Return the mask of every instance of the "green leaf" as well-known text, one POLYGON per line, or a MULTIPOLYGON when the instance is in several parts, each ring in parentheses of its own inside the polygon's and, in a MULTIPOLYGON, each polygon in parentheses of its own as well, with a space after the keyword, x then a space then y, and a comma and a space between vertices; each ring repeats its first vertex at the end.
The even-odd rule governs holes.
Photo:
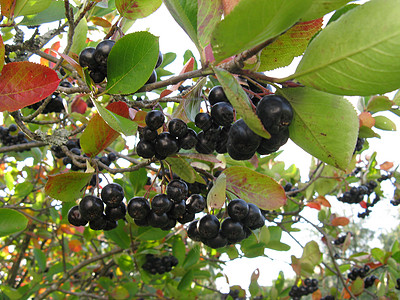
POLYGON ((158 38, 148 32, 143 31, 141 32, 136 32, 126 35, 117 42, 113 47, 109 55, 107 65, 107 80, 106 93, 117 94, 128 94, 136 92, 139 89, 146 83, 154 69, 159 55, 158 38))
POLYGON ((143 190, 144 185, 147 183, 147 172, 145 168, 141 168, 138 170, 134 170, 136 171, 129 172, 129 177, 130 185, 132 186, 134 195, 137 195, 140 190, 143 190))
POLYGON ((393 100, 392 102, 388 97, 384 96, 375 96, 370 98, 367 104, 366 110, 372 113, 383 111, 390 110, 393 104, 393 100))
POLYGON ((115 4, 120 15, 128 19, 134 20, 147 17, 154 12, 161 6, 162 2, 161 0, 139 0, 141 1, 136 0, 132 1, 133 0, 115 0, 115 4))
POLYGON ((0 34, 0 73, 3 68, 4 64, 5 59, 4 61, 5 55, 5 47, 2 36, 0 34))
POLYGON ((226 181, 226 175, 222 173, 217 178, 215 182, 207 195, 207 206, 209 210, 214 209, 218 209, 222 207, 225 203, 226 199, 226 186, 227 188, 226 181))
POLYGON ((328 24, 337 20, 338 19, 347 12, 352 9, 356 7, 361 4, 359 4, 352 3, 347 5, 346 5, 335 11, 335 12, 330 18, 327 24, 328 24))
POLYGON ((176 236, 173 242, 172 247, 172 253, 178 260, 178 266, 181 266, 183 263, 185 259, 186 253, 186 247, 180 236, 176 236))
POLYGON ((131 244, 131 240, 129 234, 124 230, 125 226, 124 222, 120 220, 118 223, 118 226, 114 229, 108 231, 104 231, 104 234, 106 238, 111 240, 115 242, 118 246, 124 249, 128 249, 129 248, 131 244))
POLYGON ((178 155, 175 155, 177 156, 167 158, 166 161, 170 164, 173 171, 175 173, 183 180, 189 183, 194 183, 196 178, 196 172, 186 159, 185 159, 178 155))
POLYGON ((15 4, 14 13, 14 17, 20 16, 24 16, 29 15, 36 14, 46 9, 50 6, 51 2, 51 0, 37 0, 33 1, 25 0, 17 0, 15 4))
POLYGON ((136 238, 143 241, 150 240, 159 240, 163 238, 169 233, 168 231, 164 231, 158 228, 142 227, 140 227, 138 231, 138 236, 137 234, 136 238))
POLYGON ((75 28, 73 37, 72 46, 70 50, 71 52, 76 54, 79 55, 79 54, 83 49, 87 47, 87 42, 86 42, 88 30, 88 27, 86 17, 82 18, 78 24, 75 28))
POLYGON ((239 83, 233 76, 232 74, 227 71, 223 69, 218 68, 214 68, 215 73, 227 97, 237 112, 243 119, 249 128, 257 134, 265 138, 270 138, 270 134, 266 131, 261 122, 254 111, 251 105, 248 97, 239 83))
POLYGON ((235 7, 215 28, 213 33, 211 42, 214 55, 217 62, 255 46, 267 40, 277 36, 295 24, 310 7, 312 0, 272 0, 268 1, 250 0, 241 0, 235 7))
MULTIPOLYGON (((18 24, 20 25, 24 25, 31 26, 38 25, 55 21, 60 20, 65 18, 65 6, 64 1, 51 1, 51 2, 50 6, 46 9, 36 14, 30 15, 25 16, 23 20, 18 24)), ((73 7, 74 14, 76 12, 76 8, 73 7)))
POLYGON ((287 199, 283 187, 272 178, 266 175, 254 171, 248 168, 239 166, 234 166, 224 170, 222 174, 225 174, 226 178, 226 189, 235 193, 240 198, 250 203, 255 203, 260 209, 270 210, 279 208, 286 204, 287 199))
POLYGON ((19 212, 18 211, 6 208, 0 208, 0 237, 5 236, 21 231, 25 229, 28 223, 28 219, 24 215, 19 212))
POLYGON ((380 138, 380 135, 376 133, 370 128, 365 126, 361 126, 359 130, 359 137, 362 138, 369 138, 376 137, 380 138))
POLYGON ((192 282, 194 278, 194 270, 190 270, 188 271, 187 271, 180 281, 177 288, 180 291, 186 290, 186 289, 190 288, 192 282))
POLYGON ((302 20, 304 21, 316 19, 321 17, 330 12, 342 7, 342 6, 351 1, 352 0, 314 0, 309 10, 302 16, 302 20))
POLYGON ((132 271, 134 268, 134 262, 132 258, 132 257, 127 254, 124 253, 115 258, 116 262, 121 269, 127 272, 132 271))
POLYGON ((358 277, 357 276, 356 280, 352 281, 351 286, 351 291, 356 295, 360 295, 364 290, 364 280, 362 278, 358 277))
POLYGON ((375 122, 374 128, 375 127, 382 130, 391 131, 396 131, 396 124, 388 118, 384 116, 374 116, 375 122))
POLYGON ((45 253, 41 250, 37 248, 34 248, 33 251, 34 256, 37 263, 39 267, 42 272, 46 269, 46 257, 45 253))
MULTIPOLYGON (((127 136, 131 136, 136 134, 138 126, 136 122, 112 112, 106 108, 102 107, 101 104, 96 101, 93 101, 99 114, 106 123, 113 129, 118 132, 122 133, 127 136)), ((127 112, 129 109, 126 103, 119 101, 120 105, 124 105, 127 112)))
POLYGON ((396 0, 372 0, 349 11, 338 20, 330 24, 312 40, 307 49, 293 76, 304 85, 334 94, 345 95, 366 95, 381 94, 395 90, 399 87, 400 77, 400 48, 396 45, 400 44, 400 20, 397 16, 400 12, 400 2, 396 0))
POLYGON ((329 94, 305 87, 295 88, 283 89, 278 92, 288 99, 292 106, 294 111, 294 119, 289 127, 290 139, 310 154, 324 162, 340 169, 345 169, 350 163, 358 136, 359 122, 356 111, 350 102, 340 96, 329 94))
POLYGON ((183 263, 183 268, 186 269, 187 269, 195 264, 199 261, 200 257, 200 249, 198 245, 195 245, 188 253, 183 263))
POLYGON ((214 1, 206 0, 198 0, 197 24, 197 32, 199 45, 203 48, 208 45, 210 41, 211 35, 215 27, 220 20, 223 12, 222 4, 221 0, 212 0, 214 1))
POLYGON ((45 193, 55 199, 66 202, 73 201, 78 200, 76 199, 81 198, 85 191, 84 189, 92 177, 93 173, 87 173, 77 172, 69 171, 71 172, 54 175, 49 175, 48 180, 45 186, 45 193))
POLYGON ((31 182, 27 181, 20 183, 15 186, 15 196, 18 197, 23 198, 29 195, 32 191, 34 187, 34 186, 31 182))

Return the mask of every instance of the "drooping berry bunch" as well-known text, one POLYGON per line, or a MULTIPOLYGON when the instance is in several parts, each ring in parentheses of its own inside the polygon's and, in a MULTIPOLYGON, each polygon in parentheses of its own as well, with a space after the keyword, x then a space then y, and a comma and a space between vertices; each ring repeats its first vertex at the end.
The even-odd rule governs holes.
POLYGON ((352 233, 350 232, 345 233, 347 234, 337 237, 334 241, 333 239, 333 244, 337 246, 338 246, 342 245, 345 241, 348 234, 350 234, 352 237, 352 233))
POLYGON ((69 223, 75 226, 84 226, 89 223, 89 227, 93 230, 105 230, 105 231, 113 229, 117 227, 117 221, 125 218, 126 212, 127 211, 125 203, 123 202, 124 196, 123 188, 118 183, 109 183, 101 190, 101 198, 91 195, 87 195, 82 198, 78 205, 71 208, 68 213, 68 219, 69 223))
POLYGON ((218 248, 237 243, 250 236, 252 230, 258 229, 265 225, 265 218, 258 207, 255 204, 249 203, 241 199, 235 199, 230 201, 227 207, 228 216, 220 222, 220 221, 215 215, 207 214, 197 220, 192 221, 187 228, 188 237, 195 241, 199 241, 212 248, 218 248))
POLYGON ((145 263, 142 266, 143 270, 148 271, 149 273, 154 275, 158 273, 159 274, 163 274, 171 271, 173 267, 177 266, 179 262, 177 258, 175 256, 171 255, 164 256, 160 257, 158 257, 152 254, 147 254, 145 263))
MULTIPOLYGON (((10 146, 14 145, 25 144, 29 142, 25 134, 21 131, 17 132, 18 128, 16 124, 11 124, 7 127, 3 126, 0 126, 0 142, 5 146, 10 146)), ((28 150, 22 150, 18 152, 26 151, 28 150)))
POLYGON ((365 278, 364 281, 364 288, 368 288, 373 286, 376 280, 378 280, 378 277, 374 275, 372 275, 370 276, 365 278))
POLYGON ((188 198, 188 188, 185 182, 179 179, 174 179, 169 182, 166 188, 166 193, 158 194, 151 199, 151 205, 147 198, 137 196, 129 200, 127 210, 129 215, 133 218, 135 223, 139 226, 149 226, 162 229, 163 230, 169 230, 176 226, 176 222, 183 224, 191 221, 195 218, 195 214, 204 210, 206 206, 206 202, 202 195, 198 194, 193 194, 188 198))
POLYGON ((381 199, 379 195, 375 194, 375 196, 372 202, 367 202, 366 204, 365 211, 361 213, 358 213, 358 217, 360 218, 364 218, 368 216, 372 211, 369 209, 375 206, 381 199))
POLYGON ((351 269, 351 270, 348 274, 348 278, 351 280, 356 280, 357 277, 363 278, 367 276, 368 272, 370 271, 370 267, 368 265, 364 265, 364 267, 359 268, 355 267, 351 269))
MULTIPOLYGON (((64 112, 65 108, 62 97, 60 96, 58 92, 54 92, 51 96, 51 99, 44 108, 42 112, 42 114, 55 113, 59 113, 64 112)), ((26 107, 36 110, 42 105, 45 100, 46 99, 44 99, 40 101, 35 103, 28 106, 26 107)), ((58 85, 60 86, 69 88, 73 86, 71 83, 67 81, 60 81, 62 82, 58 85)))
POLYGON ((303 285, 300 286, 294 285, 291 288, 289 295, 293 299, 299 299, 303 296, 305 296, 313 293, 318 290, 318 279, 313 279, 307 278, 303 281, 303 285))
POLYGON ((115 43, 115 41, 111 40, 103 40, 95 47, 97 48, 92 47, 88 47, 82 50, 79 56, 79 63, 81 67, 88 67, 90 77, 92 78, 93 82, 97 83, 101 83, 106 78, 107 74, 107 62, 109 54, 111 50, 115 43))
POLYGON ((373 190, 377 187, 377 183, 375 181, 371 180, 366 184, 361 185, 357 187, 353 187, 348 191, 344 192, 342 196, 337 198, 339 199, 338 200, 345 203, 354 204, 359 203, 363 200, 365 195, 370 195, 375 191, 373 190))

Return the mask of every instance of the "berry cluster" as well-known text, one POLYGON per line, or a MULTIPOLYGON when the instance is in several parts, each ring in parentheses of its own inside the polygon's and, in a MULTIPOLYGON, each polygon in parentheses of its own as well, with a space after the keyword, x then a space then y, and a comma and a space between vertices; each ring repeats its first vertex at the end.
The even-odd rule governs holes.
POLYGON ((91 195, 87 195, 82 198, 78 205, 71 208, 68 213, 68 219, 69 223, 75 226, 84 226, 89 222, 89 227, 93 230, 105 230, 105 231, 113 229, 117 227, 117 221, 125 218, 127 208, 123 201, 124 197, 124 192, 122 187, 116 183, 109 183, 101 190, 101 198, 91 195))
POLYGON ((318 290, 318 281, 319 280, 315 279, 306 278, 303 282, 302 286, 293 285, 290 290, 289 295, 293 299, 299 299, 303 296, 305 296, 313 293, 318 290))
POLYGON ((320 300, 335 300, 335 297, 331 295, 327 295, 327 296, 321 298, 320 300))
POLYGON ((351 280, 356 280, 357 277, 363 278, 367 276, 368 272, 370 271, 370 267, 367 265, 363 266, 365 267, 360 268, 354 267, 356 268, 351 269, 350 273, 348 273, 348 278, 351 280))
MULTIPOLYGON (((44 108, 42 112, 44 114, 52 113, 52 112, 56 113, 60 113, 64 111, 65 109, 62 97, 56 92, 55 92, 51 95, 51 99, 44 108)), ((36 110, 42 105, 45 100, 46 99, 44 99, 40 101, 35 103, 28 106, 26 107, 28 108, 36 110)), ((62 81, 59 85, 63 87, 67 87, 68 88, 72 87, 71 83, 67 81, 62 81)))
POLYGON ((365 139, 363 138, 359 138, 358 136, 355 148, 353 154, 359 151, 361 151, 365 142, 365 139))
POLYGON ((373 275, 370 276, 365 278, 364 281, 364 288, 368 288, 374 285, 375 281, 379 278, 377 276, 373 275))
POLYGON ((228 216, 221 222, 215 215, 207 214, 198 220, 195 220, 190 223, 187 229, 188 237, 195 241, 199 241, 212 248, 218 248, 237 243, 250 236, 251 231, 262 227, 265 223, 265 218, 258 207, 255 204, 249 203, 241 199, 235 199, 230 201, 227 207, 228 216))
POLYGON ((365 195, 370 195, 374 190, 377 186, 377 184, 375 181, 371 180, 366 184, 361 185, 358 187, 353 187, 348 191, 344 192, 342 196, 337 198, 340 201, 346 203, 352 204, 359 203, 363 200, 365 195))
MULTIPOLYGON (((28 143, 28 139, 27 139, 25 134, 21 131, 17 132, 18 128, 16 124, 12 124, 7 127, 0 126, 0 142, 5 146, 9 146, 23 144, 28 143)), ((23 149, 21 152, 24 151, 23 149)))
POLYGON ((175 256, 171 255, 159 257, 157 257, 152 254, 147 254, 146 257, 146 261, 142 266, 143 270, 148 271, 149 273, 154 275, 158 273, 159 274, 163 274, 172 270, 172 268, 178 265, 178 260, 175 256))
POLYGON ((390 200, 390 203, 394 206, 396 206, 400 205, 400 198, 396 198, 398 199, 394 199, 390 200))
POLYGON ((97 48, 92 47, 88 47, 82 50, 79 56, 79 63, 81 67, 88 67, 90 77, 92 78, 93 82, 97 83, 101 83, 106 78, 107 74, 107 64, 108 56, 111 50, 115 43, 115 41, 111 40, 103 40, 95 47, 97 48))
POLYGON ((225 300, 230 296, 231 298, 229 299, 238 300, 243 300, 247 299, 244 297, 240 297, 240 290, 238 289, 230 289, 229 293, 225 294, 221 294, 221 300, 225 300))
POLYGON ((195 214, 204 210, 206 206, 206 200, 199 194, 193 194, 188 197, 188 188, 185 182, 179 179, 174 179, 168 183, 165 195, 164 193, 158 194, 152 198, 150 205, 148 198, 136 196, 132 198, 128 203, 127 210, 129 215, 133 218, 136 225, 141 226, 150 226, 164 230, 169 230, 175 227, 177 221, 182 224, 192 221, 195 217, 195 214))
POLYGON ((375 198, 374 199, 371 203, 367 202, 366 205, 365 211, 361 213, 358 213, 358 217, 360 218, 364 218, 368 216, 371 212, 372 211, 368 208, 371 208, 377 204, 380 200, 381 199, 379 195, 375 194, 375 198))
POLYGON ((339 246, 343 244, 344 243, 348 233, 350 233, 350 235, 352 235, 351 232, 349 232, 345 235, 343 235, 337 238, 333 241, 334 245, 339 246))

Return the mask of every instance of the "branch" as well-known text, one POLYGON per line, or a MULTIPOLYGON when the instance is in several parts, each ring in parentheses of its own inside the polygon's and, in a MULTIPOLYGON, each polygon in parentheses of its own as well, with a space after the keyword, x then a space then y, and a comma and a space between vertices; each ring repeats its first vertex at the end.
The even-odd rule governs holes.
POLYGON ((36 147, 42 147, 47 145, 47 144, 43 142, 31 141, 33 142, 23 143, 25 144, 20 144, 9 146, 0 147, 0 153, 6 153, 14 151, 18 152, 26 150, 29 150, 36 147))
POLYGON ((57 291, 68 295, 73 295, 79 297, 81 300, 82 298, 95 299, 107 300, 110 298, 106 297, 98 296, 99 295, 83 292, 76 292, 68 291, 60 289, 55 290, 57 291))

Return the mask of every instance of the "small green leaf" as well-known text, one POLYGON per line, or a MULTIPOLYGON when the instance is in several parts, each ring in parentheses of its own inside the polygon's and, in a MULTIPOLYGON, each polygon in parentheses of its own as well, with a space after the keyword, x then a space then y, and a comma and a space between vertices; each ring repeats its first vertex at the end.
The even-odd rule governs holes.
POLYGON ((45 193, 55 199, 66 202, 74 201, 83 196, 85 187, 88 183, 92 177, 93 173, 87 173, 77 172, 69 171, 71 172, 54 175, 49 175, 48 180, 45 186, 45 193))
POLYGON ((147 17, 158 9, 162 3, 162 0, 142 0, 138 1, 126 0, 115 0, 115 4, 120 15, 128 19, 134 20, 147 17))
POLYGON ((70 50, 71 52, 76 54, 79 55, 79 54, 87 45, 86 41, 87 37, 88 27, 86 17, 82 18, 78 24, 75 28, 73 37, 72 46, 70 50))
POLYGON ((133 189, 133 194, 136 195, 137 195, 140 190, 143 190, 144 185, 147 183, 147 172, 145 168, 139 168, 141 169, 135 171, 129 172, 129 180, 131 185, 133 189))
POLYGON ((22 198, 28 196, 32 191, 34 187, 34 186, 31 182, 27 181, 20 183, 19 184, 15 186, 15 196, 18 197, 22 198))
POLYGON ((187 160, 178 155, 175 155, 177 156, 167 158, 166 161, 170 164, 173 171, 175 173, 183 180, 189 183, 194 183, 196 178, 196 172, 193 168, 188 162, 187 160))
POLYGON ((364 290, 364 280, 362 278, 358 277, 357 276, 356 280, 352 281, 351 288, 352 293, 354 293, 356 295, 360 295, 364 290))
POLYGON ((158 228, 142 227, 140 227, 138 231, 139 231, 137 236, 135 237, 138 239, 143 241, 150 240, 159 240, 163 238, 169 233, 168 231, 164 231, 158 228))
POLYGON ((172 247, 172 253, 178 260, 178 266, 181 266, 183 263, 185 259, 186 253, 186 247, 180 236, 176 236, 176 237, 173 242, 172 247))
POLYGON ((186 290, 186 289, 190 288, 192 281, 193 283, 194 275, 194 271, 192 270, 188 270, 182 278, 178 285, 177 289, 180 291, 186 290))
POLYGON ((0 237, 5 236, 21 231, 25 229, 28 223, 28 219, 24 215, 19 212, 15 210, 4 208, 0 208, 0 237))
POLYGON ((199 261, 200 257, 200 249, 198 245, 195 245, 188 253, 183 263, 183 268, 186 269, 187 269, 195 264, 199 261))
POLYGON ((32 15, 41 12, 49 7, 52 1, 50 0, 38 0, 34 1, 22 0, 17 0, 15 3, 14 13, 14 17, 21 16, 32 15))
POLYGON ((376 133, 370 128, 365 126, 361 126, 359 130, 359 137, 362 138, 370 138, 375 137, 380 138, 380 135, 376 133))
POLYGON ((158 58, 159 53, 158 38, 148 32, 143 31, 128 34, 119 40, 113 47, 108 57, 107 66, 107 80, 106 93, 117 94, 128 94, 136 92, 139 89, 146 83, 154 69, 158 58))
POLYGON ((33 251, 35 259, 41 271, 44 271, 46 268, 46 257, 45 253, 41 250, 37 248, 34 248, 33 251))
MULTIPOLYGON (((51 1, 51 2, 50 6, 46 9, 36 14, 30 15, 25 16, 23 20, 18 24, 20 25, 24 25, 31 26, 38 25, 55 21, 60 20, 65 18, 65 5, 63 1, 51 1)), ((74 13, 76 12, 76 8, 74 6, 73 9, 74 13)))
MULTIPOLYGON (((96 101, 93 101, 94 104, 99 114, 108 125, 113 129, 118 132, 122 133, 127 136, 131 136, 136 134, 138 125, 137 123, 125 117, 123 117, 115 113, 114 113, 107 109, 102 107, 101 104, 96 101)), ((128 106, 123 102, 117 102, 121 105, 123 105, 126 107, 125 110, 128 111, 128 106)))
POLYGON ((227 184, 226 179, 226 175, 222 173, 217 178, 214 184, 207 195, 207 206, 209 210, 213 209, 217 209, 221 208, 224 204, 226 200, 226 190, 227 184))
POLYGON ((393 100, 392 102, 388 97, 384 96, 373 96, 375 97, 371 97, 367 105, 366 110, 372 113, 383 111, 390 110, 393 104, 393 100))
POLYGON ((127 272, 132 271, 134 268, 134 262, 132 258, 132 257, 127 254, 124 253, 115 258, 116 262, 121 269, 127 272))
POLYGON ((226 189, 235 193, 240 198, 248 202, 256 204, 259 208, 267 210, 281 208, 286 202, 286 196, 282 186, 269 176, 256 172, 248 168, 239 166, 236 166, 225 169, 220 176, 224 174, 226 177, 226 189))
POLYGON ((399 87, 400 77, 400 48, 396 45, 400 44, 400 20, 398 16, 400 9, 400 2, 396 0, 371 0, 351 10, 334 22, 325 27, 310 43, 293 77, 303 84, 329 93, 341 95, 368 95, 381 94, 395 90, 399 87))
POLYGON ((276 37, 296 23, 309 8, 313 1, 311 0, 273 0, 269 1, 249 0, 241 0, 235 7, 215 28, 213 32, 211 42, 214 55, 217 62, 251 48, 269 39, 276 37))
POLYGON ((330 12, 338 9, 347 3, 351 1, 352 0, 314 0, 309 10, 302 17, 302 21, 313 20, 319 18, 330 12))
POLYGON ((125 226, 124 222, 119 220, 117 228, 107 231, 104 232, 105 237, 113 241, 120 247, 124 249, 128 249, 131 245, 131 241, 130 237, 126 231, 124 230, 125 226))
POLYGON ((237 112, 243 119, 249 128, 257 134, 265 138, 270 138, 270 134, 266 131, 261 122, 254 111, 246 94, 241 86, 231 73, 223 69, 218 68, 214 68, 215 73, 227 97, 237 112))
POLYGON ((346 169, 351 160, 357 139, 359 126, 359 121, 355 110, 351 103, 342 97, 322 92, 306 87, 283 89, 278 92, 288 99, 294 110, 294 117, 289 129, 291 140, 310 154, 324 162, 340 169, 346 169))
POLYGON ((384 116, 374 116, 375 121, 375 125, 374 126, 379 129, 389 131, 396 131, 396 124, 388 118, 384 116))

